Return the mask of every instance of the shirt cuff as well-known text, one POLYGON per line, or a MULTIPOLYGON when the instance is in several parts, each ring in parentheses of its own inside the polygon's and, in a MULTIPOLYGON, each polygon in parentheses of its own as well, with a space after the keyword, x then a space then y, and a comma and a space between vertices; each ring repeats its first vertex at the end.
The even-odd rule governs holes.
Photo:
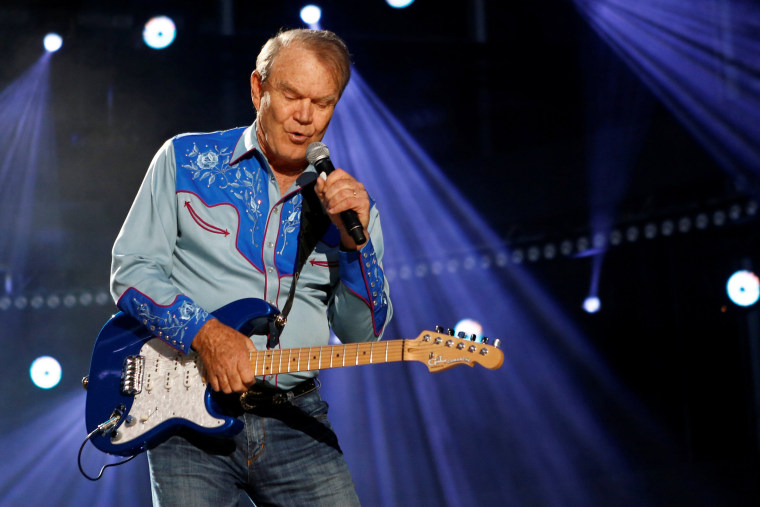
POLYGON ((134 288, 130 288, 122 295, 117 304, 118 308, 134 318, 155 336, 163 340, 171 346, 187 354, 191 351, 191 344, 196 334, 205 323, 213 317, 189 298, 183 295, 178 295, 170 305, 160 305, 134 288))

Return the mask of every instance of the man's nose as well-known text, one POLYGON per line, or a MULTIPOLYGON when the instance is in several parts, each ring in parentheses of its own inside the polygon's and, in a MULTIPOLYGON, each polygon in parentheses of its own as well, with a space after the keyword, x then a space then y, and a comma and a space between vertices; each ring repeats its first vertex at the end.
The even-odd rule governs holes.
POLYGON ((309 99, 304 99, 299 101, 296 107, 295 115, 295 119, 301 123, 311 123, 313 115, 313 107, 309 99))

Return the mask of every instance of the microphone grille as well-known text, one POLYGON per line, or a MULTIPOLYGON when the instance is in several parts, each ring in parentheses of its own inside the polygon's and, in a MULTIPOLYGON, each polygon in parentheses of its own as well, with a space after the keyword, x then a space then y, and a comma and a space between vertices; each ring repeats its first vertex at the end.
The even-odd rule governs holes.
POLYGON ((306 158, 310 164, 314 165, 319 161, 326 158, 329 158, 329 150, 325 144, 320 142, 315 142, 310 144, 307 148, 306 153, 306 158))

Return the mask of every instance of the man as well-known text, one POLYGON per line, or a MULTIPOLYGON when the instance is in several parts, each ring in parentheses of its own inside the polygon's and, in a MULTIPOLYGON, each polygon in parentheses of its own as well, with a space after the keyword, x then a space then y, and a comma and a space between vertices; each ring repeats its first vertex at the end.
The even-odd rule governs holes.
POLYGON ((257 297, 281 309, 289 296, 296 263, 301 214, 306 191, 315 191, 331 223, 300 272, 291 310, 275 347, 288 348, 327 345, 330 327, 342 341, 379 340, 392 312, 382 265, 383 243, 378 212, 362 184, 340 168, 321 178, 304 157, 309 144, 321 140, 351 73, 348 52, 342 40, 329 31, 295 30, 280 32, 263 46, 251 78, 251 94, 257 116, 253 126, 208 134, 185 134, 167 141, 155 157, 114 246, 111 289, 119 308, 147 325, 155 334, 183 352, 198 351, 205 370, 205 378, 227 412, 243 420, 245 428, 232 439, 214 439, 185 429, 148 452, 155 505, 237 505, 241 489, 258 505, 358 505, 357 495, 315 383, 316 371, 255 377, 249 361, 250 351, 267 348, 267 335, 248 337, 214 319, 211 312, 237 299, 257 297), (347 233, 339 215, 344 210, 355 210, 368 239, 358 246, 347 233), (251 403, 244 403, 252 385, 258 393, 251 403))

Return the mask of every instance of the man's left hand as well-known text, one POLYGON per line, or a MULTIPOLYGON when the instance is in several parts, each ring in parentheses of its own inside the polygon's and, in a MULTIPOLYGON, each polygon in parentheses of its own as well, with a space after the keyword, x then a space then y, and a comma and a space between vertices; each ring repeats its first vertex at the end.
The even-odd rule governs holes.
POLYGON ((331 220, 339 229, 341 236, 341 246, 346 250, 359 250, 364 244, 357 245, 348 233, 340 217, 340 213, 347 210, 354 210, 357 214, 359 221, 364 229, 367 237, 367 229, 369 222, 370 203, 368 194, 363 184, 358 181, 342 169, 335 169, 325 180, 321 176, 317 178, 315 190, 331 220))

